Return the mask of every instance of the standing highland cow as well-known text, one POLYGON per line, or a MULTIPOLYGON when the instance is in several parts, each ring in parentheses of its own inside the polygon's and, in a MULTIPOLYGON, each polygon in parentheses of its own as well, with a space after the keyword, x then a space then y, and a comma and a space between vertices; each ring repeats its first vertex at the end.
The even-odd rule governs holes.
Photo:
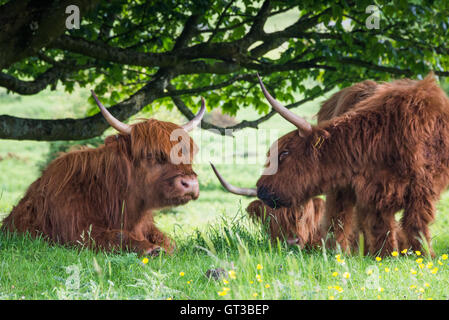
POLYGON ((436 202, 449 181, 449 100, 431 74, 421 81, 401 80, 390 83, 378 84, 373 94, 359 102, 348 112, 314 126, 285 108, 268 93, 260 80, 263 93, 274 109, 289 121, 296 125, 298 129, 278 139, 278 153, 270 153, 268 161, 279 161, 279 170, 273 175, 262 175, 257 184, 257 196, 271 207, 299 207, 315 195, 334 192, 350 187, 348 200, 355 208, 357 222, 364 234, 368 253, 385 255, 398 248, 398 228, 394 216, 399 210, 404 209, 401 225, 408 245, 417 250, 422 249, 421 236, 430 244, 429 223, 434 220, 436 202), (280 154, 276 160, 272 158, 274 154, 280 154))
POLYGON ((92 93, 103 115, 112 127, 118 130, 120 134, 107 137, 104 145, 94 149, 88 148, 69 152, 52 161, 39 178, 31 185, 23 198, 3 222, 2 230, 28 232, 33 236, 42 235, 48 239, 61 244, 74 245, 79 244, 98 249, 108 250, 121 248, 144 254, 157 255, 161 248, 171 253, 173 249, 172 241, 155 226, 153 216, 154 209, 184 204, 199 197, 198 179, 192 168, 191 163, 196 147, 187 133, 199 123, 205 111, 205 104, 203 98, 201 108, 197 116, 182 127, 169 122, 165 122, 152 119, 131 125, 124 124, 113 117, 92 93), (173 150, 180 150, 175 156, 185 160, 175 165, 171 160, 173 150))

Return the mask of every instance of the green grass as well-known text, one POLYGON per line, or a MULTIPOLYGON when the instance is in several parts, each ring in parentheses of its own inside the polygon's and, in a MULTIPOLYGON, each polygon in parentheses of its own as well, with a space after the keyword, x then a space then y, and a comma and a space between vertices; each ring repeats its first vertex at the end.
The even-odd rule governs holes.
MULTIPOLYGON (((112 253, 98 253, 85 249, 74 249, 50 244, 40 239, 35 240, 22 236, 0 234, 0 299, 246 299, 390 299, 448 299, 449 260, 435 259, 431 268, 420 269, 415 255, 388 258, 378 263, 371 257, 361 257, 357 254, 341 257, 346 263, 340 264, 335 257, 340 252, 325 250, 304 250, 288 247, 281 243, 272 244, 262 226, 255 225, 247 217, 244 210, 250 200, 224 192, 210 169, 208 161, 216 156, 212 153, 200 159, 201 163, 194 165, 199 177, 201 192, 199 200, 158 213, 156 219, 157 225, 177 241, 178 249, 173 256, 162 255, 144 264, 136 254, 120 252, 112 253), (227 278, 228 283, 207 278, 206 271, 215 268, 235 271, 235 279, 227 278), (346 271, 351 275, 347 280, 343 275, 346 271), (436 267, 440 269, 434 274, 430 272, 436 267), (411 269, 417 270, 417 275, 412 275, 411 269), (261 276, 261 282, 257 281, 257 273, 261 276), (256 269, 258 264, 264 267, 260 270, 256 269), (338 271, 337 277, 331 275, 338 271)), ((0 184, 1 188, 0 211, 5 215, 20 198, 29 184, 39 176, 39 167, 49 149, 49 143, 43 142, 1 140, 0 145, 0 184)), ((63 93, 46 91, 30 99, 18 99, 0 95, 1 110, 13 115, 57 117, 62 115, 50 111, 58 108, 76 111, 85 107, 78 102, 87 96, 86 92, 77 91, 68 98, 58 99, 63 93)), ((449 237, 446 232, 449 224, 449 193, 445 193, 438 205, 438 216, 432 228, 433 245, 438 257, 449 251, 449 237)), ((229 181, 240 186, 255 186, 262 164, 217 164, 218 168, 229 181)), ((210 133, 197 131, 194 135, 203 148, 216 147, 224 138, 210 133)), ((262 139, 245 153, 237 154, 241 163, 255 158, 254 147, 264 155, 269 145, 269 139, 262 139)), ((277 116, 262 125, 261 129, 276 128, 278 136, 292 129, 290 124, 277 116)), ((311 119, 320 104, 316 100, 294 111, 311 119)), ((182 120, 179 115, 162 110, 153 115, 160 119, 182 120)), ((239 119, 251 119, 258 116, 252 110, 246 109, 237 114, 239 119)), ((255 130, 248 129, 236 134, 235 142, 255 130)), ((424 258, 424 266, 430 260, 424 258)))

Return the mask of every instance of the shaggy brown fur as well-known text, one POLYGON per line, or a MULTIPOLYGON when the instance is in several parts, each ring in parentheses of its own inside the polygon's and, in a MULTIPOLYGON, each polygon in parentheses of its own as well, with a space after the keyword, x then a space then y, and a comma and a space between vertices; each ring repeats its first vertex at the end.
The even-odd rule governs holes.
MULTIPOLYGON (((33 236, 42 235, 48 239, 58 243, 72 245, 80 244, 107 250, 121 248, 145 254, 158 254, 160 247, 171 253, 173 249, 173 242, 155 226, 152 210, 164 207, 184 204, 193 199, 197 198, 199 194, 183 194, 176 182, 179 177, 185 177, 196 180, 196 176, 190 164, 173 165, 169 160, 170 151, 179 141, 170 141, 171 131, 182 128, 172 123, 151 119, 132 125, 131 134, 121 134, 107 137, 104 145, 94 149, 87 148, 67 153, 52 161, 40 177, 29 188, 24 197, 4 220, 2 230, 28 232, 33 236)), ((190 153, 190 161, 197 147, 185 131, 179 130, 185 134, 183 145, 190 153)))
POLYGON ((420 234, 430 243, 429 223, 433 221, 435 212, 435 203, 449 181, 449 99, 437 84, 432 74, 420 81, 402 80, 378 85, 372 94, 355 105, 354 109, 328 121, 323 121, 302 137, 295 130, 278 140, 279 155, 286 151, 289 155, 279 162, 279 171, 274 175, 263 175, 257 183, 259 198, 272 207, 278 206, 297 207, 316 195, 350 187, 353 192, 344 192, 351 196, 346 200, 355 207, 357 223, 363 229, 368 253, 385 255, 399 248, 397 228, 394 217, 396 211, 404 210, 401 225, 408 244, 414 249, 421 249, 420 234))
POLYGON ((251 218, 255 221, 260 223, 267 224, 269 229, 270 235, 273 241, 277 239, 285 239, 291 244, 297 244, 302 248, 307 245, 312 246, 320 245, 322 240, 326 233, 322 228, 322 219, 324 211, 324 201, 319 198, 313 198, 305 203, 304 207, 298 208, 281 208, 273 209, 266 205, 260 200, 256 200, 250 203, 246 210, 251 218))

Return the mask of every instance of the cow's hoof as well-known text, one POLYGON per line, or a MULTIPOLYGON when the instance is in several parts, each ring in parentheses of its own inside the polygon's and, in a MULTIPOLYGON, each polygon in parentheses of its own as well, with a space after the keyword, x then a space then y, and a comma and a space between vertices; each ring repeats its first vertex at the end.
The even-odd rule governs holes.
POLYGON ((146 253, 148 256, 155 257, 159 256, 159 255, 163 250, 162 248, 158 246, 159 247, 155 247, 147 251, 146 253))

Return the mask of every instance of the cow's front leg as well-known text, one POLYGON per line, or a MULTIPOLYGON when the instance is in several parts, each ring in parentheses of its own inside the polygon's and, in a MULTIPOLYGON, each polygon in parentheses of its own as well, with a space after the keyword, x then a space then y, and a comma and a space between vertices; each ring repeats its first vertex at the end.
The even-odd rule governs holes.
POLYGON ((398 225, 395 220, 395 211, 391 210, 381 211, 377 210, 374 205, 363 205, 357 204, 356 211, 357 211, 359 223, 363 231, 365 238, 366 245, 365 252, 374 255, 387 256, 391 254, 391 252, 398 250, 398 225))
POLYGON ((128 231, 116 229, 108 229, 103 227, 91 226, 80 237, 80 242, 94 249, 107 250, 126 250, 135 252, 141 255, 149 255, 153 256, 159 254, 160 246, 151 242, 144 238, 140 239, 128 231))
POLYGON ((431 255, 433 258, 435 255, 431 246, 431 236, 429 228, 429 224, 434 220, 435 214, 435 209, 433 200, 429 197, 426 197, 422 191, 417 197, 411 196, 404 210, 403 216, 401 220, 401 226, 407 238, 409 247, 410 245, 413 250, 423 250, 422 245, 422 241, 426 241, 431 255))
POLYGON ((334 231, 335 240, 340 246, 344 252, 349 253, 355 245, 358 233, 358 227, 354 209, 355 203, 355 196, 353 190, 350 188, 343 188, 341 189, 336 189, 331 191, 326 194, 325 211, 325 216, 323 220, 323 226, 328 226, 327 229, 334 231))
POLYGON ((153 216, 151 211, 146 211, 143 215, 141 220, 136 225, 133 230, 132 234, 138 239, 144 239, 149 242, 159 247, 158 252, 162 249, 169 254, 172 254, 175 248, 175 242, 156 227, 153 216))

